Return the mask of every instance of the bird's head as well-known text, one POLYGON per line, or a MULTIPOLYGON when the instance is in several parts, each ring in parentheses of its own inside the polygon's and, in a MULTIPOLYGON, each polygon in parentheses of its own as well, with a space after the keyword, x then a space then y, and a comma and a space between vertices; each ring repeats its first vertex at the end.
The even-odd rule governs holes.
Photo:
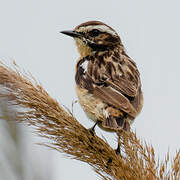
POLYGON ((99 21, 88 21, 77 26, 74 30, 70 31, 61 31, 61 33, 65 34, 74 38, 75 39, 78 50, 82 58, 83 57, 84 57, 91 54, 92 52, 99 51, 104 51, 111 50, 116 47, 121 45, 121 41, 120 38, 114 29, 113 29, 107 25, 99 21))

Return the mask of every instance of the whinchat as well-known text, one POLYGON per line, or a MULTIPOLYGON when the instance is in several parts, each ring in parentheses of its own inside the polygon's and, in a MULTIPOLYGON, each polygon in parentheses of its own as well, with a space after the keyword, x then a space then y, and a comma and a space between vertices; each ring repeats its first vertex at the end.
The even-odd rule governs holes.
POLYGON ((129 130, 131 124, 142 109, 143 103, 143 96, 141 88, 140 74, 135 63, 127 54, 120 38, 114 29, 107 25, 99 21, 90 21, 80 24, 71 31, 62 31, 61 33, 65 34, 74 38, 80 55, 78 62, 77 60, 75 77, 76 85, 76 90, 79 102, 88 117, 93 120, 104 130, 117 131, 120 129, 129 130))

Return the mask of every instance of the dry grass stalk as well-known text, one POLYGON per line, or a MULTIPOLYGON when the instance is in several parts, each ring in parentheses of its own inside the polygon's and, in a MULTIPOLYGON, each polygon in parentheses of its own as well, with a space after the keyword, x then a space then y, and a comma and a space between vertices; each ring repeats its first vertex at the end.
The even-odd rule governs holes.
MULTIPOLYGON (((8 67, 1 63, 0 66, 0 86, 6 90, 4 91, 0 92, 0 96, 8 98, 9 106, 18 106, 16 114, 13 118, 19 122, 23 122, 34 127, 39 135, 50 140, 51 143, 45 145, 69 155, 75 159, 88 163, 94 170, 94 171, 100 175, 102 179, 110 180, 114 179, 119 180, 156 180, 161 179, 166 180, 176 180, 180 179, 180 151, 176 153, 174 160, 172 162, 172 168, 168 170, 168 163, 170 163, 169 154, 164 162, 159 163, 156 159, 153 147, 141 142, 133 132, 127 133, 123 131, 118 133, 120 133, 121 155, 117 156, 114 150, 103 140, 96 135, 92 136, 87 129, 82 126, 71 114, 64 110, 62 106, 59 105, 57 101, 50 97, 40 84, 25 74, 21 73, 16 65, 14 69, 8 67)), ((1 118, 6 119, 6 116, 1 118)))

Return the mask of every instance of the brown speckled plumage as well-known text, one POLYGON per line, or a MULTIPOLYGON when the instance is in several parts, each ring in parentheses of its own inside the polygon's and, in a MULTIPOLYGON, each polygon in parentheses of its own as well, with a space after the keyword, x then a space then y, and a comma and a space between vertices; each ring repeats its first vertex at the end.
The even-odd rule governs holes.
POLYGON ((76 65, 76 73, 75 77, 76 83, 76 91, 81 105, 89 118, 95 121, 102 122, 98 125, 106 130, 116 131, 122 128, 126 130, 130 129, 130 125, 141 110, 143 105, 143 97, 141 89, 140 75, 135 63, 126 53, 123 45, 117 33, 109 26, 99 21, 91 21, 78 25, 73 32, 78 33, 75 38, 76 44, 80 53, 80 57, 76 65))
POLYGON ((92 119, 101 120, 104 128, 116 130, 118 128, 122 128, 124 122, 119 121, 128 120, 132 121, 138 114, 141 110, 142 106, 143 96, 142 98, 141 84, 138 70, 134 62, 127 56, 121 53, 122 49, 118 47, 112 51, 105 52, 100 56, 98 52, 93 55, 85 57, 79 60, 76 67, 76 82, 78 91, 84 91, 85 88, 87 94, 82 94, 79 92, 78 95, 81 104, 84 109, 94 114, 99 114, 94 112, 97 108, 95 107, 99 105, 92 98, 86 98, 85 102, 81 102, 82 97, 88 97, 88 94, 91 94, 95 99, 99 99, 99 104, 102 103, 104 104, 104 109, 109 113, 109 117, 105 117, 103 111, 100 112, 102 117, 97 116, 97 118, 92 119), (85 104, 90 104, 96 103, 93 107, 93 109, 84 108, 85 104), (87 70, 83 69, 83 63, 88 62, 87 70))

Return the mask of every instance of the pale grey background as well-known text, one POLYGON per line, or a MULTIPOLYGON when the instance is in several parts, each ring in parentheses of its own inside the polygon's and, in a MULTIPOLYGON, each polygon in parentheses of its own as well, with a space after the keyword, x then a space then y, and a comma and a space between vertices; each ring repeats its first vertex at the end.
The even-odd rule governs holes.
MULTIPOLYGON (((59 33, 60 30, 68 30, 83 22, 90 20, 99 20, 104 22, 113 27, 120 35, 129 55, 134 59, 138 66, 141 73, 142 83, 144 94, 144 107, 142 112, 138 117, 132 128, 136 131, 138 136, 146 140, 154 145, 156 153, 162 158, 169 149, 172 154, 180 147, 180 122, 179 118, 180 82, 180 20, 180 4, 178 0, 153 0, 149 1, 145 0, 113 0, 109 1, 101 0, 91 0, 87 1, 83 0, 70 1, 52 0, 0 0, 0 59, 6 62, 15 59, 18 65, 29 71, 39 80, 50 95, 66 106, 71 107, 72 100, 76 99, 74 88, 74 69, 78 54, 74 43, 72 39, 59 33)), ((48 155, 46 163, 49 163, 49 156, 53 157, 52 163, 55 170, 53 180, 85 179, 90 180, 97 179, 97 175, 86 164, 64 158, 60 153, 49 151, 49 149, 35 145, 34 143, 40 140, 32 136, 33 140, 28 147, 29 156, 33 158, 41 165, 41 161, 48 155)), ((88 128, 92 125, 78 105, 75 105, 75 113, 77 118, 88 128)), ((107 133, 97 130, 100 137, 103 133, 115 148, 115 135, 107 133)), ((25 134, 30 135, 32 130, 26 127, 25 134)))

